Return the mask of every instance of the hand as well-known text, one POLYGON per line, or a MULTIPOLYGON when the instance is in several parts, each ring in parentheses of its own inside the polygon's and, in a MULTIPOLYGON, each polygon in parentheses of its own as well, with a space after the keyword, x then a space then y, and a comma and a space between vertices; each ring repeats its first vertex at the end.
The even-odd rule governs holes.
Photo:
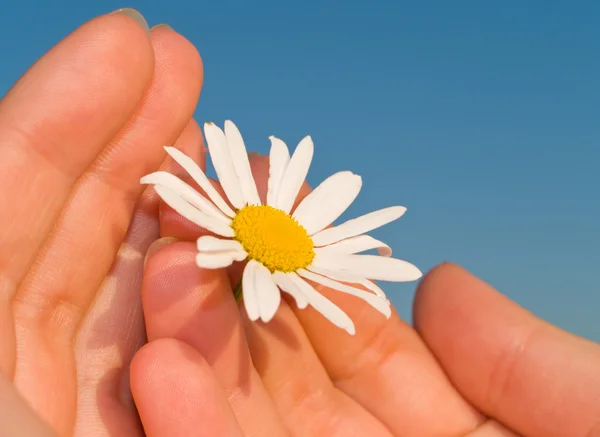
POLYGON ((16 436, 29 437, 57 437, 48 425, 44 423, 40 416, 35 413, 17 392, 16 388, 4 375, 0 373, 0 424, 2 431, 2 435, 8 437, 16 436))
MULTIPOLYGON (((242 306, 235 303, 231 287, 240 271, 202 270, 195 265, 195 240, 202 231, 164 206, 161 217, 161 234, 169 244, 157 250, 148 260, 143 283, 143 304, 149 343, 138 352, 132 364, 131 384, 141 418, 149 437, 169 432, 173 436, 328 436, 505 437, 519 435, 530 437, 600 437, 600 346, 571 335, 541 321, 459 267, 448 263, 431 271, 419 286, 414 309, 416 329, 406 324, 395 313, 389 321, 359 299, 319 287, 325 295, 343 308, 355 322, 357 334, 353 337, 331 324, 310 307, 299 311, 294 304, 282 304, 274 319, 267 324, 247 320, 242 306), (150 395, 162 393, 159 403, 150 395), (186 241, 172 242, 171 236, 186 241)), ((269 159, 261 157, 252 159, 253 172, 260 192, 265 193, 269 159)))
MULTIPOLYGON (((139 178, 161 165, 170 166, 162 146, 172 144, 203 160, 202 136, 197 125, 191 120, 202 84, 202 64, 196 49, 176 32, 164 27, 150 31, 140 15, 129 10, 96 18, 78 29, 35 64, 0 103, 0 283, 0 373, 11 380, 37 413, 60 435, 129 436, 143 435, 130 394, 128 376, 130 358, 145 339, 140 299, 140 285, 146 248, 158 237, 157 197, 149 190, 143 197, 139 178)), ((0 407, 0 429, 15 417, 8 408, 0 407)), ((9 385, 3 393, 17 400, 9 385)))

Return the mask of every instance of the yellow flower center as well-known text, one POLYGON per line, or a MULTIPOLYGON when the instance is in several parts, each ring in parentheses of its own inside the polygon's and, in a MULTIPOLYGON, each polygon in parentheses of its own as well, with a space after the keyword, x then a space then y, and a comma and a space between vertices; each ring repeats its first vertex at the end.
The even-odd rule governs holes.
POLYGON ((242 244, 249 257, 263 264, 271 271, 292 272, 310 265, 315 255, 313 242, 305 229, 293 218, 285 212, 267 205, 256 206, 248 205, 239 210, 233 220, 232 225, 235 232, 235 239, 242 244))

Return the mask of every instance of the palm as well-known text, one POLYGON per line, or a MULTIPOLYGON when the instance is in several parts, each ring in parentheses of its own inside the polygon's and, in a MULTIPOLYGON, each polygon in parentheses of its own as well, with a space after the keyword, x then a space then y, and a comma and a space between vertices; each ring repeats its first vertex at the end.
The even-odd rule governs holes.
POLYGON ((114 14, 91 21, 61 43, 17 83, 0 105, 0 182, 16 190, 1 190, 0 204, 11 206, 0 215, 1 269, 0 369, 14 381, 20 392, 60 435, 90 435, 142 435, 128 388, 127 367, 132 356, 145 339, 139 294, 145 251, 158 234, 157 202, 149 194, 140 199, 139 178, 165 160, 163 145, 175 143, 193 154, 202 150, 202 139, 192 119, 202 80, 202 65, 196 50, 184 39, 169 29, 158 29, 150 35, 129 16, 114 14))

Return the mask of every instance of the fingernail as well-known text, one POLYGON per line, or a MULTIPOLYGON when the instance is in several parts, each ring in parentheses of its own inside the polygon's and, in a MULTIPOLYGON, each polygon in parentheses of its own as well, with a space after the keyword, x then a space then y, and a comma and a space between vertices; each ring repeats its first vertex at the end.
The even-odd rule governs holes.
POLYGON ((157 240, 152 243, 147 250, 144 262, 144 269, 147 262, 150 257, 159 250, 164 247, 175 242, 179 241, 178 239, 171 237, 165 237, 157 240))
POLYGON ((160 23, 162 24, 158 24, 152 27, 150 30, 154 30, 164 28, 164 29, 173 30, 173 28, 169 25, 165 23, 160 23))
POLYGON ((261 154, 257 152, 251 152, 253 151, 246 153, 248 154, 248 158, 253 158, 260 157, 261 155, 261 154))
POLYGON ((150 30, 149 26, 147 22, 141 13, 134 9, 130 8, 123 8, 113 12, 113 14, 117 14, 124 15, 134 20, 149 34, 150 30))

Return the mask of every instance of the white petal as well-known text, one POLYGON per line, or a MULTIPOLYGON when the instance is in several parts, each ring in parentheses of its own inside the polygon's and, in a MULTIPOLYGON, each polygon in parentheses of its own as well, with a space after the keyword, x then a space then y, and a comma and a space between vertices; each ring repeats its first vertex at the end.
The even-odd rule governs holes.
POLYGON ((285 143, 281 140, 273 136, 269 137, 271 141, 271 146, 269 158, 269 173, 267 197, 267 204, 273 207, 277 207, 277 196, 283 175, 290 160, 290 156, 289 151, 285 143))
POLYGON ((224 127, 227 140, 235 171, 236 171, 245 203, 252 205, 260 205, 261 203, 251 169, 246 148, 241 134, 238 128, 231 120, 226 120, 224 127))
POLYGON ((250 260, 245 267, 242 278, 242 287, 244 303, 246 311, 250 320, 255 321, 260 317, 259 308, 257 298, 257 292, 255 284, 255 276, 258 263, 254 260, 250 260))
POLYGON ((197 239, 197 249, 202 252, 211 252, 234 251, 244 251, 243 247, 238 241, 229 239, 221 239, 211 236, 202 236, 197 239))
POLYGON ((367 291, 351 287, 328 278, 308 271, 301 268, 298 272, 299 275, 307 279, 325 286, 329 288, 349 294, 358 297, 362 299, 386 316, 388 319, 391 315, 391 309, 387 301, 376 295, 367 291))
POLYGON ((325 317, 335 325, 345 330, 351 335, 355 335, 355 328, 353 323, 349 316, 333 303, 321 294, 316 291, 313 287, 294 273, 288 273, 287 275, 294 284, 301 289, 303 293, 307 298, 310 304, 325 317))
POLYGON ((321 275, 329 277, 338 281, 346 282, 351 283, 360 283, 360 281, 365 280, 363 276, 350 272, 343 270, 335 269, 333 270, 322 267, 313 263, 305 269, 321 275))
POLYGON ((371 281, 367 279, 365 279, 359 282, 359 283, 379 296, 389 302, 385 293, 378 285, 371 281))
POLYGON ((407 208, 400 206, 394 206, 369 213, 354 219, 349 220, 337 226, 323 230, 312 237, 314 244, 318 247, 328 245, 332 243, 364 233, 382 226, 401 217, 405 212, 407 208))
POLYGON ((361 276, 344 270, 331 270, 316 266, 312 264, 306 268, 308 270, 319 275, 328 277, 337 281, 353 284, 360 284, 372 291, 380 297, 387 301, 388 300, 384 292, 377 285, 361 276))
POLYGON ((226 256, 232 259, 232 261, 242 261, 247 258, 247 254, 240 243, 234 240, 225 239, 221 239, 211 236, 201 236, 197 241, 197 247, 199 252, 208 255, 221 255, 226 256))
POLYGON ((343 171, 334 174, 326 179, 305 198, 304 198, 296 209, 293 215, 298 221, 307 231, 310 236, 322 230, 333 222, 347 209, 357 196, 362 186, 362 180, 360 176, 356 175, 349 171, 343 171))
POLYGON ((219 235, 226 237, 233 237, 235 234, 233 229, 228 225, 221 222, 221 221, 202 212, 183 198, 177 193, 163 186, 155 186, 154 188, 164 202, 182 216, 201 227, 219 235))
POLYGON ((327 246, 317 248, 316 251, 321 251, 330 253, 347 254, 353 254, 363 252, 369 250, 378 249, 379 255, 387 257, 391 256, 392 252, 391 248, 386 244, 368 235, 359 235, 357 236, 342 240, 327 246))
POLYGON ((263 264, 257 263, 255 274, 255 282, 257 299, 259 310, 261 320, 266 323, 272 319, 280 305, 281 299, 281 294, 278 288, 275 284, 273 280, 270 272, 263 264))
POLYGON ((213 123, 205 123, 205 134, 212 161, 220 183, 229 200, 234 207, 239 209, 244 206, 244 201, 240 184, 233 162, 226 137, 222 130, 213 123))
POLYGON ((331 270, 345 270, 362 276, 369 279, 398 282, 415 281, 423 275, 417 267, 403 260, 372 255, 339 255, 320 252, 316 254, 312 264, 317 267, 320 267, 331 270))
POLYGON ((216 190, 203 171, 194 161, 194 160, 175 148, 166 146, 165 149, 170 156, 184 169, 208 196, 217 207, 227 216, 232 217, 235 215, 234 211, 231 209, 216 190))
POLYGON ((307 136, 299 143, 289 162, 282 178, 277 197, 277 207, 287 213, 291 211, 297 196, 306 178, 313 155, 314 149, 313 143, 311 137, 307 136))
POLYGON ((196 256, 196 263, 199 267, 207 269, 215 269, 227 267, 231 265, 234 260, 227 254, 203 253, 198 253, 196 256))
POLYGON ((175 192, 191 204, 204 213, 221 221, 226 224, 230 224, 232 220, 207 199, 185 182, 172 174, 162 171, 158 171, 142 178, 140 183, 144 184, 161 185, 175 192))
POLYGON ((202 251, 201 254, 208 256, 221 256, 229 258, 232 261, 228 265, 235 261, 240 262, 245 260, 248 256, 246 252, 244 251, 202 251))
POLYGON ((272 275, 273 280, 278 287, 283 291, 291 295, 295 299, 297 307, 300 309, 306 308, 308 304, 308 300, 299 287, 291 281, 289 277, 283 272, 274 272, 272 275))

